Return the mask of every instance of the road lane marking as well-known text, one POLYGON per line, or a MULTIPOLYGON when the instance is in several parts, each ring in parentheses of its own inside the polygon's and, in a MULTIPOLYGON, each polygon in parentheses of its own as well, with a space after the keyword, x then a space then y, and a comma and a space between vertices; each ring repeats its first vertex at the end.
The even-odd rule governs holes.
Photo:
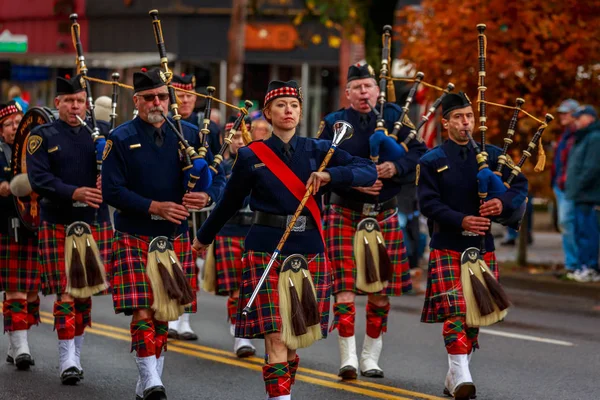
MULTIPOLYGON (((407 400, 414 398, 428 400, 447 400, 440 397, 390 386, 364 381, 341 381, 337 375, 321 371, 300 367, 297 379, 310 383, 382 399, 407 400), (401 397, 373 391, 362 387, 411 397, 401 397), (308 374, 333 380, 332 382, 304 375, 308 374)), ((244 359, 237 358, 232 352, 175 340, 169 340, 168 350, 183 354, 195 356, 201 358, 258 371, 262 371, 263 359, 256 357, 251 357, 244 359)), ((92 327, 86 328, 86 332, 124 341, 131 341, 130 332, 126 329, 100 323, 94 322, 92 327)), ((52 313, 41 311, 42 322, 53 325, 52 313)))
POLYGON ((575 346, 575 343, 559 340, 546 338, 534 336, 512 333, 481 328, 480 331, 482 333, 499 336, 511 338, 531 341, 543 343, 552 344, 563 346, 575 346))

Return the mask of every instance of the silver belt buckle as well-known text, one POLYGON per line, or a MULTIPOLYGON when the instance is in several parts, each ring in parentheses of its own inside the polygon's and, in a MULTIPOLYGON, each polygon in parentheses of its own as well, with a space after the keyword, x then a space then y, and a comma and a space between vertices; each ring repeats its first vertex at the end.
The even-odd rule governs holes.
POLYGON ((479 236, 478 234, 468 231, 464 230, 461 234, 464 236, 474 237, 479 236))
POLYGON ((162 217, 161 216, 152 214, 151 216, 151 220, 162 221, 166 220, 162 217))
POLYGON ((362 214, 368 216, 374 216, 378 215, 378 211, 376 211, 376 208, 377 204, 373 204, 365 203, 363 205, 362 214))
MULTIPOLYGON (((305 216, 299 216, 296 220, 294 225, 291 230, 293 232, 304 232, 306 229, 307 217, 305 216)), ((288 215, 287 218, 286 226, 288 226, 291 221, 293 217, 293 215, 288 215)))
POLYGON ((79 201, 75 201, 77 202, 74 202, 72 206, 78 208, 88 207, 89 206, 85 203, 79 201))

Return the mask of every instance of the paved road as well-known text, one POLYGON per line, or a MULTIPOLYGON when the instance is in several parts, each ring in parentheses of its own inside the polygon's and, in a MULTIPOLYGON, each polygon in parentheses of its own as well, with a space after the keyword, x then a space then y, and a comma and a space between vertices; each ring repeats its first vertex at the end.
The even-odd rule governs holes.
MULTIPOLYGON (((480 338, 482 349, 473 356, 472 370, 478 389, 479 399, 509 400, 522 399, 551 399, 594 400, 600 398, 598 375, 600 368, 600 321, 597 316, 552 311, 552 304, 563 304, 570 300, 555 296, 531 295, 526 292, 510 291, 517 305, 510 313, 506 322, 484 330, 480 338)), ((362 379, 352 384, 342 383, 335 377, 339 364, 336 334, 301 353, 302 361, 294 392, 294 399, 441 399, 447 366, 440 325, 426 325, 419 322, 422 297, 394 299, 381 365, 387 378, 379 380, 362 379)), ((133 399, 137 371, 129 347, 128 318, 112 313, 110 298, 94 298, 94 328, 88 330, 82 358, 86 379, 76 387, 61 386, 58 377, 56 337, 51 324, 51 300, 43 299, 43 324, 32 329, 30 342, 37 364, 30 372, 20 372, 8 364, 0 365, 0 399, 15 400, 80 400, 133 399)), ((164 379, 170 399, 207 399, 216 400, 247 399, 264 399, 264 388, 260 373, 262 359, 238 360, 230 353, 232 342, 225 319, 225 299, 203 294, 200 298, 200 313, 192 318, 192 323, 201 339, 197 342, 170 342, 167 355, 164 379)), ((364 301, 358 310, 358 342, 362 343, 364 328, 364 301)), ((8 345, 7 336, 1 336, 0 348, 3 353, 8 345)), ((262 343, 257 343, 260 357, 264 354, 262 343)))

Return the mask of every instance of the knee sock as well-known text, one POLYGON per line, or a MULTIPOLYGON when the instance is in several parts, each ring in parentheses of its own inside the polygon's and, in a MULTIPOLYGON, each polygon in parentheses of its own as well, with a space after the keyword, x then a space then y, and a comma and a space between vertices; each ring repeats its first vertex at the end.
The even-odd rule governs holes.
POLYGON ((4 325, 4 333, 28 329, 28 316, 27 301, 24 299, 14 299, 10 300, 5 300, 3 303, 4 325))
POLYGON ((366 331, 367 335, 372 338, 377 338, 383 333, 387 331, 387 321, 390 308, 390 304, 389 303, 384 306, 378 306, 373 303, 369 302, 367 303, 366 312, 367 324, 366 331))
POLYGON ((456 317, 450 318, 445 321, 443 327, 443 335, 445 344, 448 354, 454 355, 467 354, 469 353, 469 342, 465 328, 465 323, 463 318, 456 317))
POLYGON ((168 327, 168 322, 156 320, 154 318, 153 323, 154 323, 155 335, 154 334, 155 341, 156 357, 160 358, 162 351, 167 351, 168 327))
POLYGON ((147 357, 156 355, 155 334, 154 322, 150 319, 144 319, 132 322, 130 326, 130 330, 132 339, 131 347, 131 351, 135 350, 138 357, 147 357))
POLYGON ((238 303, 239 298, 229 297, 227 301, 227 305, 228 319, 232 325, 236 324, 237 315, 238 303))
POLYGON ((295 382, 295 378, 297 371, 299 367, 299 363, 300 359, 298 355, 296 353, 294 360, 288 362, 289 371, 290 375, 291 384, 292 386, 295 382))
POLYGON ((289 369, 289 364, 287 363, 280 363, 266 364, 263 368, 263 377, 267 394, 268 394, 269 398, 274 398, 280 396, 289 395, 291 392, 291 379, 289 369))
POLYGON ((79 336, 83 335, 86 327, 91 327, 91 316, 92 302, 91 297, 83 299, 75 299, 75 310, 76 314, 75 325, 75 336, 79 336))
POLYGON ((339 303, 335 302, 334 305, 334 320, 330 330, 331 331, 335 330, 337 327, 340 337, 349 337, 354 336, 355 332, 355 316, 356 312, 354 303, 339 303))
POLYGON ((466 334, 468 342, 468 354, 469 354, 479 348, 478 338, 479 328, 475 328, 467 327, 466 332, 466 334))
POLYGON ((40 300, 39 296, 33 301, 27 303, 27 314, 28 330, 31 326, 40 324, 40 300))
POLYGON ((57 332, 58 338, 60 340, 67 340, 74 339, 76 327, 76 319, 75 304, 74 302, 60 301, 55 301, 53 310, 54 320, 54 327, 57 332))

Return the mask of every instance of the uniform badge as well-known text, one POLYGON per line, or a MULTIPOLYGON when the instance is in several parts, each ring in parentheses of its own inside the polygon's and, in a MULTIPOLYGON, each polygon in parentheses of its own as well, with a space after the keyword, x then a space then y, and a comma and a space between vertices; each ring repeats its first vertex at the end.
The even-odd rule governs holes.
POLYGON ((81 76, 79 81, 82 88, 86 88, 86 82, 83 76, 83 75, 81 76))
POLYGON ((319 138, 323 131, 325 127, 325 121, 321 121, 316 135, 316 138, 319 138))
POLYGON ((103 161, 106 159, 110 152, 112 148, 113 143, 112 140, 108 140, 105 145, 105 147, 102 155, 102 159, 103 161))
POLYGON ((302 87, 298 87, 298 96, 301 102, 302 100, 303 102, 303 94, 302 87))
POLYGON ((465 92, 464 95, 465 97, 469 103, 469 104, 473 104, 472 103, 470 99, 465 92))
POLYGON ((30 155, 32 155, 39 149, 41 145, 43 140, 41 136, 35 135, 29 137, 27 144, 27 150, 30 155))
POLYGON ((420 175, 420 164, 417 164, 416 169, 416 176, 415 185, 418 186, 420 175))
POLYGON ((192 85, 192 89, 194 89, 196 86, 196 78, 197 77, 193 76, 191 81, 192 85))
POLYGON ((159 71, 159 75, 161 79, 163 82, 167 82, 167 79, 163 71, 159 71))
POLYGON ((15 106, 19 112, 22 112, 22 108, 20 104, 17 102, 16 101, 15 106))

